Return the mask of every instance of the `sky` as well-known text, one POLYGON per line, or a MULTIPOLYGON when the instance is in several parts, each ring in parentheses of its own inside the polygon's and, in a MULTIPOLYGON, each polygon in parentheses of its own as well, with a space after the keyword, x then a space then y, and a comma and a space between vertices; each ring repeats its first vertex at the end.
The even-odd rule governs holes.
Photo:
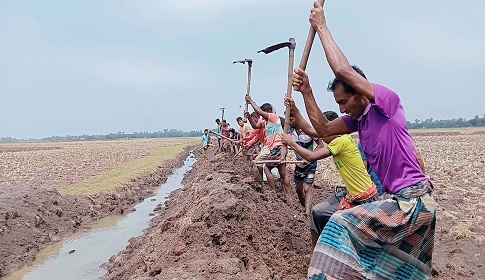
MULTIPOLYGON (((283 101, 287 85, 288 51, 282 50, 266 55, 256 51, 291 38, 296 38, 295 65, 299 63, 310 25, 307 20, 314 1, 290 0, 92 0, 74 1, 0 0, 0 137, 39 138, 57 135, 106 134, 112 132, 159 131, 169 127, 189 131, 215 127, 214 119, 222 117, 220 108, 225 108, 224 117, 234 126, 236 117, 243 114, 248 66, 231 62, 249 57, 254 60, 250 95, 259 104, 270 102, 282 116, 284 109, 283 101)), ((467 118, 485 114, 485 95, 480 85, 485 65, 485 19, 482 15, 485 1, 468 0, 465 5, 450 0, 396 1, 327 0, 324 7, 328 26, 334 38, 351 63, 363 69, 369 80, 392 89, 400 95, 408 120, 432 118, 436 119, 467 118)), ((334 76, 328 65, 320 42, 315 40, 307 69, 320 109, 339 111, 332 95, 326 91, 327 84, 334 76)), ((292 92, 297 105, 303 109, 301 93, 292 92)))

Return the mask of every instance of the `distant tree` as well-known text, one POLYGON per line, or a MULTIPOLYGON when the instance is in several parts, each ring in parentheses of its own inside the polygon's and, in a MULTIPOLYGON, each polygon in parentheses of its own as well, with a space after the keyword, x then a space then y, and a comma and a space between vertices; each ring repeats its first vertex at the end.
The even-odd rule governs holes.
POLYGON ((485 113, 481 119, 477 114, 472 120, 467 120, 463 118, 444 120, 435 120, 432 118, 427 119, 424 121, 418 120, 420 119, 415 119, 414 123, 407 121, 407 127, 411 129, 430 128, 448 128, 465 127, 469 127, 473 126, 476 127, 481 126, 485 126, 485 113))

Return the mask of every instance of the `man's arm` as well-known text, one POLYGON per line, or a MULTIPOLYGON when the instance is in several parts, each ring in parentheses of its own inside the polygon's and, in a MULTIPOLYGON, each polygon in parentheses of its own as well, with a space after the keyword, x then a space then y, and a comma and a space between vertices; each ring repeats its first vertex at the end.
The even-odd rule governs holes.
POLYGON ((282 142, 287 145, 293 148, 296 153, 297 153, 308 162, 314 162, 320 159, 322 159, 328 157, 332 155, 328 149, 326 147, 313 151, 308 150, 299 145, 295 142, 293 140, 289 134, 285 134, 284 133, 282 142))
MULTIPOLYGON (((252 99, 250 96, 251 95, 246 95, 246 102, 252 106, 254 111, 255 112, 259 115, 266 119, 268 119, 268 113, 262 110, 261 109, 252 99)), ((256 127, 253 126, 253 128, 256 128, 256 127)), ((258 128, 262 128, 263 127, 258 127, 258 128)))
POLYGON ((420 167, 424 175, 426 172, 424 161, 420 152, 416 149, 417 156, 420 167))
POLYGON ((250 124, 254 130, 253 131, 256 129, 262 128, 263 125, 260 123, 259 122, 255 122, 252 117, 251 118, 249 112, 245 112, 245 115, 249 121, 250 124))
POLYGON ((316 1, 311 12, 310 21, 312 26, 318 34, 326 55, 327 60, 336 77, 346 82, 359 93, 367 97, 370 101, 375 102, 373 85, 353 69, 344 54, 333 39, 329 30, 326 24, 326 21, 322 5, 321 7, 316 1))
POLYGON ((289 109, 291 113, 294 116, 297 126, 306 134, 313 137, 319 137, 318 134, 312 126, 304 119, 294 101, 292 98, 285 97, 285 105, 288 111, 289 109))
POLYGON ((314 149, 314 151, 316 151, 323 148, 324 146, 322 139, 318 138, 315 142, 317 145, 314 149))
POLYGON ((252 139, 257 136, 258 131, 257 130, 253 130, 249 135, 249 136, 243 138, 243 141, 247 142, 248 141, 252 139))
MULTIPOLYGON (((318 106, 315 99, 309 82, 308 76, 302 69, 296 69, 293 78, 293 86, 301 91, 307 112, 314 130, 316 131, 317 135, 312 134, 311 130, 308 130, 308 134, 304 129, 308 129, 303 122, 300 127, 308 135, 322 138, 334 135, 338 135, 350 133, 352 132, 347 126, 344 120, 340 118, 329 122, 318 106)), ((290 109, 293 110, 294 102, 290 103, 290 109)), ((294 116, 296 116, 300 112, 295 111, 294 116)), ((301 116, 300 114, 301 120, 308 124, 301 116)), ((297 125, 301 125, 299 121, 297 125)), ((297 110, 296 106, 294 106, 297 110)))
POLYGON ((250 148, 259 141, 260 141, 258 134, 255 134, 251 139, 245 138, 249 140, 247 141, 243 141, 246 142, 246 146, 249 148, 250 148))

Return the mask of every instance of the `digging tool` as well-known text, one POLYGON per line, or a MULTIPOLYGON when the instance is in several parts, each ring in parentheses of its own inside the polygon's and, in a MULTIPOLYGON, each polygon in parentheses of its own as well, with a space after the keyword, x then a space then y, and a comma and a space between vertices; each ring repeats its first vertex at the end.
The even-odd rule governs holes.
MULTIPOLYGON (((301 60, 299 66, 300 69, 305 70, 306 68, 309 57, 314 40, 316 33, 316 31, 311 25, 310 28, 303 52, 301 60)), ((318 3, 323 6, 325 1, 326 0, 318 0, 318 3)))
POLYGON ((221 121, 225 120, 224 119, 224 112, 225 108, 220 108, 221 112, 222 110, 222 114, 221 121))
MULTIPOLYGON (((249 95, 250 93, 251 74, 251 72, 253 60, 251 59, 243 59, 245 60, 234 61, 233 64, 237 63, 241 63, 243 64, 247 63, 248 65, 248 78, 247 87, 247 91, 246 95, 249 95)), ((245 109, 244 112, 248 112, 248 104, 246 101, 245 105, 245 109)))
POLYGON ((283 163, 296 164, 301 164, 305 163, 305 161, 291 160, 282 160, 284 161, 276 160, 263 160, 259 161, 256 161, 253 163, 258 164, 270 164, 278 163, 285 164, 283 163))
MULTIPOLYGON (((289 56, 288 77, 288 81, 287 88, 286 97, 291 98, 292 90, 293 67, 294 63, 294 51, 296 46, 296 42, 294 38, 290 38, 288 42, 285 42, 274 45, 266 48, 262 50, 258 51, 258 53, 262 52, 266 54, 268 54, 275 51, 285 47, 288 47, 289 51, 289 56)), ((289 129, 289 121, 290 110, 286 110, 285 117, 286 119, 284 129, 284 133, 288 133, 289 129)))
POLYGON ((241 153, 242 149, 242 148, 232 157, 232 161, 233 160, 241 153))
POLYGON ((236 140, 229 138, 218 133, 211 130, 208 132, 211 133, 224 139, 228 140, 232 142, 235 142, 236 140))

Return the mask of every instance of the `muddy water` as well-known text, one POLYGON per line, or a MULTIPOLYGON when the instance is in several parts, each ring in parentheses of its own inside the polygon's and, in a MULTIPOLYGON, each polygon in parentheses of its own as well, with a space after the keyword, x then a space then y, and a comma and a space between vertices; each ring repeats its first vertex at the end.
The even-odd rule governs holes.
POLYGON ((147 228, 152 216, 148 216, 158 204, 164 202, 168 194, 182 186, 181 182, 196 160, 192 154, 184 161, 184 166, 176 170, 159 189, 155 195, 146 199, 135 207, 137 211, 124 215, 106 217, 96 222, 90 229, 64 239, 38 253, 34 262, 18 271, 3 278, 2 280, 25 279, 67 279, 71 280, 98 279, 104 275, 106 271, 99 266, 126 247, 130 238, 142 235, 142 231, 147 228))

